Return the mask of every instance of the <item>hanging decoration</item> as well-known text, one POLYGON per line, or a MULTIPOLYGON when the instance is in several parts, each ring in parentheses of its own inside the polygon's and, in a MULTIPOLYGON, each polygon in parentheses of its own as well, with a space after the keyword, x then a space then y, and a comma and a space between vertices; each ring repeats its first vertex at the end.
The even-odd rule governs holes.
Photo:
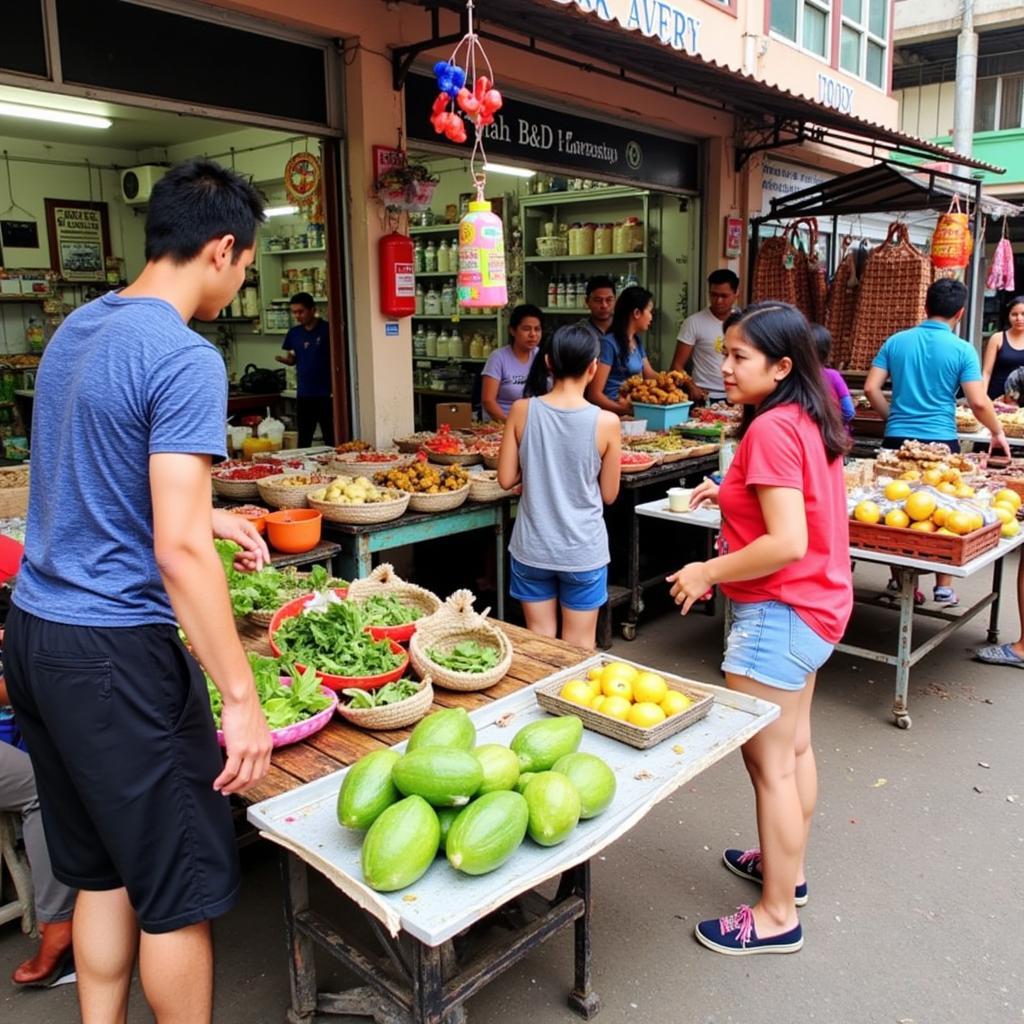
POLYGON ((474 138, 470 159, 470 170, 475 189, 475 199, 471 200, 459 226, 459 267, 457 287, 459 305, 466 308, 503 307, 508 301, 502 220, 492 211, 490 202, 484 198, 486 185, 484 135, 504 101, 495 85, 493 69, 474 27, 474 1, 467 0, 467 32, 456 46, 448 61, 440 61, 433 67, 439 90, 432 107, 430 121, 435 131, 458 145, 468 140, 467 122, 472 126, 474 138))
POLYGON ((1015 292, 1015 278, 1014 257, 1008 233, 1006 215, 1002 222, 1002 231, 1000 240, 995 249, 986 283, 986 288, 991 291, 1000 291, 1015 292))
POLYGON ((931 242, 931 262, 938 276, 958 277, 968 264, 973 248, 973 238, 970 231, 969 214, 961 211, 959 196, 954 196, 948 211, 939 217, 931 242))
POLYGON ((284 173, 284 186, 289 201, 300 208, 310 223, 323 223, 322 202, 322 166, 318 157, 306 150, 292 155, 286 165, 284 173))

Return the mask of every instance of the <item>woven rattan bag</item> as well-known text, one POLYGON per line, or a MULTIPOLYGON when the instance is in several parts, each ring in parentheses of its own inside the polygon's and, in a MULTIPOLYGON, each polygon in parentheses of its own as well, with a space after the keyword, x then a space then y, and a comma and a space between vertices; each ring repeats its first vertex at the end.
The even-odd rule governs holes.
POLYGON ((907 226, 899 221, 890 225, 885 242, 872 251, 866 263, 860 285, 853 325, 849 370, 867 370, 886 338, 896 332, 913 326, 925 318, 925 295, 933 277, 929 258, 916 249, 910 241, 907 226))
POLYGON ((829 288, 826 314, 824 322, 833 339, 830 355, 831 366, 841 369, 846 367, 851 353, 853 324, 860 284, 857 268, 857 252, 850 248, 852 239, 847 235, 843 240, 841 261, 829 288))

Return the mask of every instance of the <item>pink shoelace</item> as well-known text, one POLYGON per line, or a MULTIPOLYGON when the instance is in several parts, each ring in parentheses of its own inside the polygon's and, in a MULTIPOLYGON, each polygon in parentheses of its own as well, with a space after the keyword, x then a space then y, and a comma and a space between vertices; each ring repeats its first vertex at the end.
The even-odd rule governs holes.
POLYGON ((719 919, 720 932, 723 936, 732 932, 738 932, 738 939, 741 945, 745 947, 753 937, 754 923, 754 916, 749 905, 740 905, 737 909, 736 913, 719 919))
POLYGON ((761 859, 761 852, 759 848, 751 848, 742 853, 737 862, 741 866, 745 866, 749 865, 753 870, 757 870, 760 865, 761 859))

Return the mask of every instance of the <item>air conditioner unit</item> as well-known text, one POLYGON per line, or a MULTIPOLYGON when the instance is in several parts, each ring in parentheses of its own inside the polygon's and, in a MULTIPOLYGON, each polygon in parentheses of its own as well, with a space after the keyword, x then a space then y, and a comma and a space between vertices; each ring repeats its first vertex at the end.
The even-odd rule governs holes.
POLYGON ((167 172, 167 168, 156 165, 143 165, 127 169, 121 172, 121 197, 127 205, 140 205, 148 202, 154 186, 167 172))

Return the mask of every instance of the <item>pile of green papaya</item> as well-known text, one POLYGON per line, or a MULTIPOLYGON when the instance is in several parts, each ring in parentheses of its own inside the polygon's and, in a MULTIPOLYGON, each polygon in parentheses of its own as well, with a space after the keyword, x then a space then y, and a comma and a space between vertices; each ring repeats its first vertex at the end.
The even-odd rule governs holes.
POLYGON ((440 851, 457 871, 480 876, 503 865, 527 837, 547 848, 565 841, 581 819, 596 817, 612 803, 617 785, 613 771, 599 756, 578 751, 584 729, 577 716, 550 717, 526 725, 515 734, 508 748, 500 744, 476 745, 476 728, 464 708, 439 710, 424 719, 414 728, 404 754, 388 748, 365 755, 346 773, 338 794, 337 813, 341 826, 366 831, 361 857, 364 880, 377 892, 400 891, 422 877, 440 851))

